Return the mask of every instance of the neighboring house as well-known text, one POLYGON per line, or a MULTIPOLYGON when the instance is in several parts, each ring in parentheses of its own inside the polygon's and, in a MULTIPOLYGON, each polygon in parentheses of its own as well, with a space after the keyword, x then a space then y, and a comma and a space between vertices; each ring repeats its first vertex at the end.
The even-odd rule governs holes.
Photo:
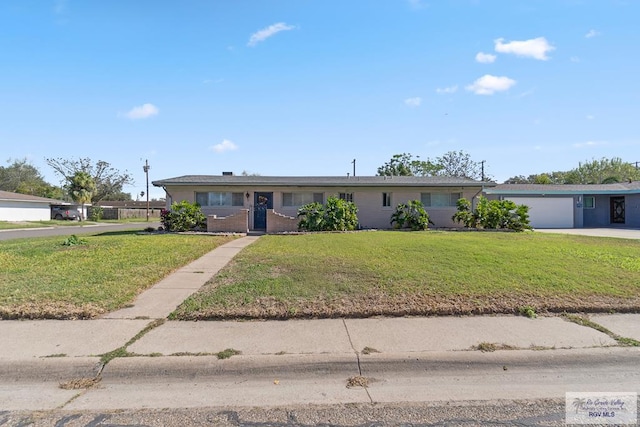
POLYGON ((64 204, 64 202, 57 200, 35 196, 16 193, 4 191, 0 191, 0 221, 47 221, 51 219, 51 205, 57 205, 64 204))
POLYGON ((529 212, 531 224, 534 228, 583 228, 606 227, 640 227, 640 181, 623 183, 580 185, 502 184, 486 189, 485 193, 489 199, 506 199, 531 207, 529 212))
POLYGON ((174 202, 185 200, 199 203, 208 220, 208 230, 245 232, 249 230, 264 230, 268 232, 293 231, 297 229, 297 211, 300 206, 316 201, 323 203, 332 195, 355 203, 358 208, 358 217, 361 228, 391 228, 390 218, 397 205, 412 200, 421 200, 436 227, 459 227, 450 219, 456 211, 456 201, 462 197, 473 200, 487 188, 494 187, 495 183, 478 181, 462 178, 440 177, 371 176, 353 177, 290 177, 234 176, 228 172, 218 176, 204 175, 191 175, 155 181, 153 186, 165 188, 167 208, 174 202))

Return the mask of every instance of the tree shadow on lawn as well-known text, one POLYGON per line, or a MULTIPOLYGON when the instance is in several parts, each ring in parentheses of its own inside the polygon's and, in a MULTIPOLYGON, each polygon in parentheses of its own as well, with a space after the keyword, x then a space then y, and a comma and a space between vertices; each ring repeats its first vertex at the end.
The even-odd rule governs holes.
POLYGON ((133 230, 114 231, 98 233, 99 234, 94 234, 94 236, 117 236, 134 235, 138 234, 144 231, 145 230, 139 229, 131 229, 133 230))

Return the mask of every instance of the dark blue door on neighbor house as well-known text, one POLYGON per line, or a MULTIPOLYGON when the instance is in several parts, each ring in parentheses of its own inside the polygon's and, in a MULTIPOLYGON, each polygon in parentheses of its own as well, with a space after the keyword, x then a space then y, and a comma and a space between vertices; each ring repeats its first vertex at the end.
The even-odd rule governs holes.
POLYGON ((267 222, 266 217, 267 209, 273 209, 273 192, 254 192, 254 229, 259 230, 266 230, 266 224, 267 222))

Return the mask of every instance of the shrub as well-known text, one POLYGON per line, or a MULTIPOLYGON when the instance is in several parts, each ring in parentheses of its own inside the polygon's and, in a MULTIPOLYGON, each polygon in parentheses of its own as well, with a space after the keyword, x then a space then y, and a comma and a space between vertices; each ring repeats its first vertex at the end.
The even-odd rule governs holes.
POLYGON ((100 206, 93 206, 89 211, 89 219, 92 221, 98 221, 102 219, 104 212, 103 208, 100 206))
POLYGON ((529 221, 528 206, 524 205, 516 205, 513 201, 507 200, 490 200, 481 196, 478 200, 475 210, 471 211, 471 203, 465 199, 459 199, 457 203, 457 212, 452 216, 452 220, 459 223, 463 223, 464 227, 473 228, 496 229, 508 229, 516 231, 523 231, 531 228, 529 221))
POLYGON ((299 218, 298 227, 300 230, 311 231, 321 231, 323 227, 324 206, 320 203, 314 201, 313 203, 307 204, 300 207, 297 212, 297 217, 299 218))
POLYGON ((298 209, 297 216, 299 218, 298 229, 308 231, 345 231, 354 230, 358 227, 357 207, 353 202, 349 202, 331 195, 327 200, 326 205, 316 202, 305 205, 298 209))
POLYGON ((423 204, 418 200, 412 200, 407 203, 402 203, 397 206, 395 211, 391 217, 391 223, 393 227, 398 229, 407 228, 415 231, 428 229, 429 223, 433 224, 430 220, 428 214, 424 208, 423 204))
POLYGON ((63 246, 68 246, 83 245, 87 243, 87 240, 79 238, 75 235, 68 236, 62 243, 63 246))
POLYGON ((190 202, 183 200, 184 201, 172 203, 170 210, 163 209, 161 212, 161 221, 165 230, 175 232, 188 231, 202 229, 206 229, 206 217, 202 212, 199 204, 190 202))

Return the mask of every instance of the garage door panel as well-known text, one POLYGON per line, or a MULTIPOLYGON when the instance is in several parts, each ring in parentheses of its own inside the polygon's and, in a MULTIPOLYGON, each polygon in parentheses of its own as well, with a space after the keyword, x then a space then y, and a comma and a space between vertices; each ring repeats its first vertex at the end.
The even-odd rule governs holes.
POLYGON ((574 228, 573 198, 536 198, 514 197, 506 197, 519 205, 523 204, 529 206, 529 216, 532 227, 537 228, 574 228))

